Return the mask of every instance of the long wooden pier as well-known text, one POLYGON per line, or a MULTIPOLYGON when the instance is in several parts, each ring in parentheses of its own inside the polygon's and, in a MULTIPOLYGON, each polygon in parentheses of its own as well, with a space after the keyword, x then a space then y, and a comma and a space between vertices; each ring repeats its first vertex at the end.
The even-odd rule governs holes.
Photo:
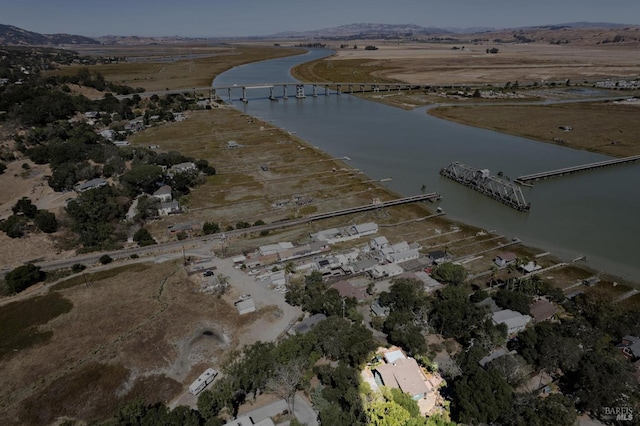
POLYGON ((526 184, 534 180, 550 178, 579 172, 599 168, 607 167, 615 165, 633 162, 640 160, 640 155, 633 156, 615 159, 575 166, 548 171, 521 176, 515 179, 515 182, 526 184))

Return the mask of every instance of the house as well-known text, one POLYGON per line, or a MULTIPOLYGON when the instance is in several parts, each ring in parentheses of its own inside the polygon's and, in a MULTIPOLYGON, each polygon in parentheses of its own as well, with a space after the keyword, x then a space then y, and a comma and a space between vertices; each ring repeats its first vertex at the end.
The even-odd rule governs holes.
POLYGON ((94 189, 106 186, 109 183, 105 179, 101 178, 97 178, 90 180, 80 184, 76 184, 74 187, 75 191, 79 193, 84 192, 88 190, 94 189))
POLYGON ((239 146, 239 144, 235 141, 231 140, 227 142, 227 148, 238 148, 239 146))
POLYGON ((350 271, 353 273, 360 273, 370 271, 378 265, 378 262, 374 259, 365 258, 352 263, 349 266, 350 271))
POLYGON ((425 399, 432 388, 426 384, 426 379, 420 367, 415 359, 405 357, 403 353, 402 356, 395 356, 393 362, 389 362, 378 366, 374 369, 374 376, 385 386, 392 388, 398 388, 411 396, 413 400, 425 399))
POLYGON ((190 233, 202 229, 202 223, 198 222, 185 222, 172 225, 168 226, 167 230, 170 235, 174 235, 181 232, 190 233))
POLYGON ((189 172, 197 170, 197 169, 196 165, 192 162, 184 162, 182 163, 176 164, 170 167, 169 170, 169 174, 177 174, 189 172))
POLYGON ((388 278, 401 275, 404 271, 400 266, 394 263, 389 264, 381 265, 376 265, 370 272, 370 274, 373 279, 388 278))
POLYGON ((508 351, 508 349, 504 348, 500 348, 493 351, 488 355, 483 358, 479 361, 479 365, 484 368, 487 364, 491 363, 494 360, 507 355, 512 355, 518 353, 515 351, 508 351))
POLYGON ((525 329, 528 324, 532 319, 529 315, 524 315, 518 312, 508 309, 495 312, 491 315, 492 320, 495 325, 501 324, 505 324, 507 327, 507 334, 512 335, 516 334, 525 329))
POLYGON ((128 146, 131 144, 127 141, 126 140, 122 141, 113 141, 113 144, 118 147, 123 147, 128 146))
POLYGON ((534 262, 536 261, 530 261, 526 264, 520 266, 520 269, 525 273, 531 273, 538 270, 542 269, 542 266, 539 265, 534 262))
POLYGON ((152 194, 152 197, 159 199, 162 203, 166 203, 172 201, 172 188, 168 185, 164 185, 152 194))
POLYGON ((358 224, 351 227, 351 230, 361 237, 364 236, 376 233, 378 232, 378 226, 376 223, 372 222, 368 222, 363 224, 358 224))
POLYGON ((401 278, 405 278, 419 281, 423 284, 425 292, 430 293, 445 286, 433 278, 427 273, 424 271, 417 271, 415 272, 406 272, 401 275, 401 278))
POLYGON ((502 308, 498 307, 495 301, 492 297, 487 297, 481 301, 476 303, 476 306, 481 307, 487 307, 489 311, 489 312, 494 313, 500 311, 501 309, 502 308))
POLYGON ((115 138, 117 133, 114 130, 110 129, 106 129, 99 132, 99 135, 106 139, 110 141, 113 141, 115 138))
POLYGON ((510 252, 506 252, 504 253, 499 253, 493 260, 496 265, 500 267, 504 267, 507 265, 516 261, 517 257, 514 253, 510 252))
POLYGON ((366 293, 366 289, 362 288, 357 288, 347 281, 340 280, 331 287, 337 290, 341 297, 351 297, 355 298, 357 302, 361 302, 365 300, 367 296, 366 293))
POLYGON ((369 244, 371 249, 374 250, 378 250, 388 246, 389 244, 387 238, 383 236, 379 236, 371 240, 369 244))
POLYGON ((530 309, 531 316, 533 317, 533 322, 537 324, 538 323, 547 320, 551 318, 556 314, 557 310, 556 306, 554 304, 543 298, 540 298, 531 304, 530 309))
POLYGON ((420 254, 418 250, 412 249, 411 250, 407 249, 407 250, 400 251, 389 254, 386 258, 387 261, 391 263, 400 263, 419 258, 420 254))
POLYGON ((308 332, 319 323, 327 318, 324 314, 319 313, 307 318, 306 318, 296 325, 289 329, 288 333, 291 335, 300 334, 304 334, 308 332))
POLYGON ((281 252, 290 249, 294 247, 291 242, 280 242, 280 243, 265 245, 259 247, 259 252, 261 256, 264 256, 281 252))
POLYGON ((622 353, 625 357, 633 361, 640 359, 640 337, 628 335, 623 337, 621 343, 616 346, 622 353))
POLYGON ((158 209, 158 214, 161 216, 168 216, 168 215, 181 213, 182 211, 181 207, 178 201, 169 201, 171 202, 166 202, 162 203, 158 209))
POLYGON ((88 111, 84 113, 85 117, 85 118, 90 119, 95 119, 99 116, 99 112, 97 111, 88 111))
POLYGON ((380 305, 379 300, 376 300, 371 306, 371 312, 376 316, 384 317, 389 315, 390 312, 390 308, 385 306, 384 307, 380 305))

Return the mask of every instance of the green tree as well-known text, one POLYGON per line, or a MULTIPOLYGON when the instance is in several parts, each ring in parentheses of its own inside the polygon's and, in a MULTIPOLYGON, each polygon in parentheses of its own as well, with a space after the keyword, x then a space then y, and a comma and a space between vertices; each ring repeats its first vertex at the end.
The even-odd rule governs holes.
POLYGON ((54 213, 44 210, 38 210, 35 216, 34 221, 35 225, 44 233, 52 233, 57 231, 58 227, 58 223, 54 213))
POLYGON ((14 214, 5 220, 0 220, 0 229, 6 233, 8 237, 13 238, 19 238, 24 236, 24 232, 26 227, 26 220, 23 216, 19 216, 14 214))
POLYGON ((105 254, 99 258, 100 263, 104 265, 111 263, 113 260, 109 255, 105 254))
POLYGON ((486 371, 481 368, 477 368, 455 381, 453 385, 453 413, 459 422, 466 423, 489 423, 494 422, 505 412, 509 410, 512 400, 513 390, 497 371, 493 370, 486 371))
POLYGON ((467 271, 463 266, 454 264, 450 262, 446 262, 439 265, 433 270, 432 274, 433 278, 441 282, 456 285, 463 283, 467 276, 467 271))
POLYGON ((17 215, 22 215, 28 218, 33 219, 35 216, 38 210, 37 208, 28 197, 22 197, 12 208, 13 213, 17 215))
POLYGON ((133 240, 138 243, 139 246, 142 247, 156 244, 155 240, 150 233, 146 228, 141 228, 133 235, 133 240))
POLYGON ((0 175, 4 173, 7 167, 6 164, 2 163, 0 163, 0 175))
POLYGON ((46 273, 42 271, 40 267, 38 267, 31 263, 26 265, 20 266, 6 274, 5 279, 7 289, 9 293, 18 293, 38 282, 43 281, 46 277, 46 273))
POLYGON ((122 183, 128 187, 131 193, 153 193, 157 188, 157 184, 163 180, 163 172, 161 167, 150 164, 138 164, 122 175, 120 179, 122 183))
POLYGON ((532 302, 532 297, 524 293, 523 293, 501 289, 495 294, 495 300, 497 305, 505 309, 509 309, 520 312, 524 315, 530 315, 530 306, 532 302))
POLYGON ((208 221, 203 223, 203 233, 206 235, 215 234, 220 232, 220 228, 218 224, 214 222, 210 222, 208 221))
POLYGON ((143 195, 138 198, 138 203, 136 207, 137 214, 137 218, 144 221, 145 220, 157 217, 158 215, 158 208, 160 205, 160 199, 143 195))

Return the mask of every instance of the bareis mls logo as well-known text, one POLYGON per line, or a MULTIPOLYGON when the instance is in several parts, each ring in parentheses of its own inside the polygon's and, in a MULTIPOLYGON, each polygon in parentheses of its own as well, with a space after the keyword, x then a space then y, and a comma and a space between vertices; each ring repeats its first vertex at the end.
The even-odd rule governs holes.
POLYGON ((614 419, 618 421, 632 421, 634 417, 633 414, 633 407, 619 406, 621 407, 603 407, 603 414, 606 418, 610 419, 614 419))

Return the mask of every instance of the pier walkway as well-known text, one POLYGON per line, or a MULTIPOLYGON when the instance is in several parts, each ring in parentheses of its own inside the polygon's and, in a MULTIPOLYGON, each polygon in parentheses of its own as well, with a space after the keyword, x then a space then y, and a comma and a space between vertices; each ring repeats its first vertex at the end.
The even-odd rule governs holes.
POLYGON ((640 155, 633 156, 615 159, 592 163, 576 166, 564 168, 521 176, 515 179, 515 182, 522 184, 530 184, 531 181, 555 177, 593 169, 605 167, 632 162, 640 160, 640 155))

